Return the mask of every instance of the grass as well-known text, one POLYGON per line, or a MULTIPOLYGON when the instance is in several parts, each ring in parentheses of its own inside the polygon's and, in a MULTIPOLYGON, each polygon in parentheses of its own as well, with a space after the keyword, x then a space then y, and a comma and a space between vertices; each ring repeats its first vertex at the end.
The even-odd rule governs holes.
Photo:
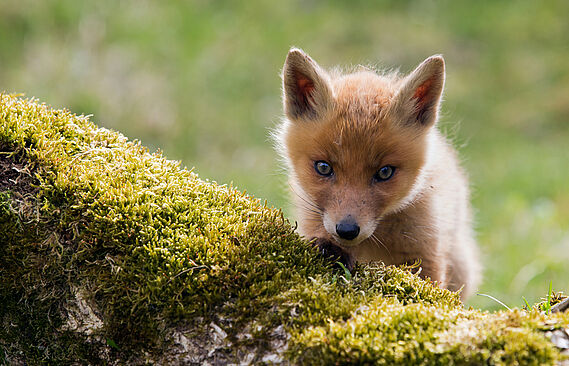
MULTIPOLYGON (((471 177, 478 235, 485 265, 485 280, 479 292, 492 295, 513 306, 522 306, 522 295, 531 303, 538 301, 551 280, 558 291, 569 289, 568 262, 569 229, 568 149, 569 55, 566 44, 568 3, 561 1, 476 2, 426 1, 279 2, 255 0, 242 3, 189 1, 139 2, 50 0, 41 2, 10 0, 0 2, 0 89, 25 92, 56 106, 65 106, 78 113, 94 114, 103 126, 115 129, 192 167, 202 176, 235 186, 284 209, 288 217, 294 215, 288 206, 286 178, 267 139, 268 131, 281 116, 279 72, 289 45, 303 47, 324 66, 370 63, 409 70, 430 54, 444 53, 448 72, 442 127, 453 137, 471 177)), ((501 308, 489 299, 475 296, 469 304, 487 309, 501 308)))

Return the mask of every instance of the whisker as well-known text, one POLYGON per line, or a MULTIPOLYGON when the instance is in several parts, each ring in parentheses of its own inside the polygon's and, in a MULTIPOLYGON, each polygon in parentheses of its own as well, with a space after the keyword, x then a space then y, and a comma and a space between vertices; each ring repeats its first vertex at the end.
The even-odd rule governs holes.
POLYGON ((311 217, 313 218, 309 217, 304 220, 309 221, 311 221, 319 223, 322 223, 322 220, 319 218, 311 217))
POLYGON ((409 239, 415 242, 418 242, 418 240, 410 235, 410 233, 402 231, 401 232, 401 233, 404 237, 409 239))
POLYGON ((306 207, 301 207, 304 211, 310 214, 310 213, 320 216, 318 217, 322 217, 323 213, 319 211, 306 207))
POLYGON ((399 219, 389 218, 390 219, 383 218, 379 218, 375 220, 376 225, 381 223, 385 224, 386 222, 387 224, 396 222, 400 221, 399 219))
POLYGON ((322 215, 321 215, 317 213, 312 212, 308 212, 306 215, 306 219, 311 219, 313 220, 322 222, 322 215))
POLYGON ((302 210, 305 216, 305 218, 303 219, 322 222, 323 213, 307 207, 301 207, 302 210))
POLYGON ((289 186, 292 192, 304 202, 312 208, 322 214, 323 214, 324 210, 315 203, 308 197, 304 197, 297 192, 291 184, 289 184, 289 186))
POLYGON ((389 249, 374 233, 370 237, 375 244, 380 248, 379 245, 380 245, 385 249, 392 260, 394 259, 389 249))

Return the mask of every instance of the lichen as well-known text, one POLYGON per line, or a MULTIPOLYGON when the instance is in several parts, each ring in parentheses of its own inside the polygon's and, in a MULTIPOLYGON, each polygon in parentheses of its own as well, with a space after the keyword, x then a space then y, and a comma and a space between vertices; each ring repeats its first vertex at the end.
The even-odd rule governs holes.
POLYGON ((88 118, 13 95, 0 95, 0 360, 4 363, 67 363, 74 362, 118 364, 205 362, 293 362, 307 364, 338 363, 470 364, 474 363, 507 364, 517 363, 553 364, 562 356, 542 332, 553 327, 568 327, 569 314, 544 315, 534 310, 490 313, 463 309, 458 294, 443 290, 403 269, 378 265, 358 266, 350 276, 326 261, 295 233, 281 211, 229 187, 202 180, 194 173, 114 131, 96 127, 88 118), (215 347, 196 351, 215 339, 215 347))

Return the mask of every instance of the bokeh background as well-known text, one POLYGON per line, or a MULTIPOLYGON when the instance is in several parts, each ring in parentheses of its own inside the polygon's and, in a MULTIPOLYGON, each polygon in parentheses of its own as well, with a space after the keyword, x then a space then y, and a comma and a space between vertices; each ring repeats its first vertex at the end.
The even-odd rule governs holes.
MULTIPOLYGON (((532 303, 547 293, 551 281, 554 290, 569 292, 569 17, 569 1, 536 1, 324 1, 308 0, 284 1, 258 0, 239 1, 117 0, 1 0, 0 5, 0 91, 26 93, 56 107, 66 107, 79 114, 93 114, 92 120, 104 127, 115 129, 155 150, 161 148, 166 156, 196 170, 202 178, 233 185, 292 214, 288 203, 286 177, 267 135, 281 117, 279 73, 290 45, 302 47, 324 66, 369 64, 408 72, 429 55, 441 52, 446 58, 448 75, 441 127, 457 146, 471 178, 477 230, 485 267, 485 280, 480 292, 496 297, 511 306, 523 306, 522 296, 532 303)), ((494 310, 501 306, 486 297, 475 297, 468 304, 494 310)))

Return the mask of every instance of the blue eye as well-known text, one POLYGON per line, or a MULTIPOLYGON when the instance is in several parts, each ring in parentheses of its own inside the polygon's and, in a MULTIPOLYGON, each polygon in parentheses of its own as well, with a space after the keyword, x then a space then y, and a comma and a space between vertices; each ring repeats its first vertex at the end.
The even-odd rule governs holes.
POLYGON ((323 176, 330 176, 334 173, 333 172, 332 166, 328 163, 324 161, 317 161, 314 163, 314 167, 317 173, 323 176))
POLYGON ((390 179, 393 175, 395 171, 396 168, 388 165, 381 168, 375 173, 373 177, 375 181, 380 182, 386 181, 390 179))

